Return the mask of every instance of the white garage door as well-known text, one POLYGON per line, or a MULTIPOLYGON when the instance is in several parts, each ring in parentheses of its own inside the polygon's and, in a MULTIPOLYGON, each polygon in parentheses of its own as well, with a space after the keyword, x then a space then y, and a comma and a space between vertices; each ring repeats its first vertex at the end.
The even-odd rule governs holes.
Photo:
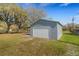
POLYGON ((49 38, 49 33, 48 29, 33 29, 33 35, 34 37, 45 38, 49 38))

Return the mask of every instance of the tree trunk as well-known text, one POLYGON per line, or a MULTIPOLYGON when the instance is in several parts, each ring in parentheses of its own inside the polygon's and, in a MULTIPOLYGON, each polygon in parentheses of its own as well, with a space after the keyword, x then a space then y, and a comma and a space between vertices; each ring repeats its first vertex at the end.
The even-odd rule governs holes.
POLYGON ((10 26, 11 25, 7 24, 8 27, 6 33, 9 33, 10 26))

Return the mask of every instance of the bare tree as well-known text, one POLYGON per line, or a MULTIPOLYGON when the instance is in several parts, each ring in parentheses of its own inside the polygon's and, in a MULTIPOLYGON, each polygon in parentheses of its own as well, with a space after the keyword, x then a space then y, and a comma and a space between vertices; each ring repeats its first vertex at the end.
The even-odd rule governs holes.
POLYGON ((34 8, 32 7, 30 7, 26 9, 26 11, 28 15, 29 22, 27 23, 31 24, 29 26, 38 20, 46 16, 46 14, 43 10, 34 8))

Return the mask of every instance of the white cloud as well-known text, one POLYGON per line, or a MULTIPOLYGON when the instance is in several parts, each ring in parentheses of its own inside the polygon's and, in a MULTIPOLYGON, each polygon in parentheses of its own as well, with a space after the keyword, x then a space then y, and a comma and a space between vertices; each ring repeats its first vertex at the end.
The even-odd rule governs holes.
POLYGON ((60 4, 60 6, 67 6, 71 3, 62 3, 64 4, 60 4))
POLYGON ((77 15, 73 17, 78 18, 79 18, 79 15, 77 15))

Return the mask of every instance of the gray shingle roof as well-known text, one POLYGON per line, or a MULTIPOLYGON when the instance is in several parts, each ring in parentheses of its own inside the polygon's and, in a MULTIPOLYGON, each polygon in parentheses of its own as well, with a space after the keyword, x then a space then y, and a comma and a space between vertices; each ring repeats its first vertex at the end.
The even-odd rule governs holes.
MULTIPOLYGON (((41 19, 38 20, 30 26, 30 27, 36 24, 37 23, 42 22, 40 23, 44 22, 47 23, 45 22, 50 22, 52 24, 53 23, 57 23, 61 25, 62 26, 63 26, 60 22, 51 20, 41 19)), ((51 24, 51 26, 52 26, 52 25, 51 24)))

